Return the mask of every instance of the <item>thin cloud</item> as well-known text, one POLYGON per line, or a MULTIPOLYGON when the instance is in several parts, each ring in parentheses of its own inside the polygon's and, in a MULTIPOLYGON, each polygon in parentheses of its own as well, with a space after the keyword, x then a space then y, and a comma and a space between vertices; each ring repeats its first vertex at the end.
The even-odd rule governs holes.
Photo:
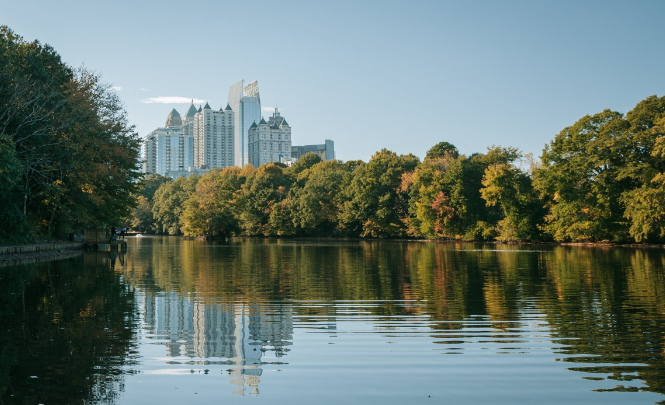
POLYGON ((138 90, 144 91, 148 91, 148 89, 142 88, 141 88, 138 90))
POLYGON ((192 101, 197 104, 201 104, 206 103, 206 100, 195 99, 184 97, 172 97, 166 96, 164 97, 159 97, 149 98, 141 100, 142 103, 151 104, 151 103, 172 104, 190 104, 192 101))
POLYGON ((109 88, 112 90, 116 91, 120 91, 124 88, 121 86, 113 86, 109 88))

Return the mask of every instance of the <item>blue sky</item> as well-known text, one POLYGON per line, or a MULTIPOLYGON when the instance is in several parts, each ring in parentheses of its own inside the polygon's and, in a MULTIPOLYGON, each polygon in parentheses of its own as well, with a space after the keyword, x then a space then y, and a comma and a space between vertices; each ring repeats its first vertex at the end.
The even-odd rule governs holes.
POLYGON ((150 98, 179 97, 209 101, 213 108, 225 107, 229 86, 241 79, 259 82, 262 104, 267 110, 276 105, 292 127, 293 144, 314 144, 333 139, 339 160, 368 159, 381 148, 423 157, 429 148, 442 140, 455 144, 462 153, 484 152, 489 145, 514 146, 539 156, 543 148, 557 133, 583 116, 608 108, 625 113, 647 96, 665 94, 665 23, 665 1, 412 1, 408 2, 378 1, 295 2, 289 1, 111 1, 2 1, 0 21, 28 40, 37 39, 54 47, 68 64, 93 69, 118 88, 132 122, 141 136, 163 124, 172 107, 183 113, 188 104, 145 103, 150 98))

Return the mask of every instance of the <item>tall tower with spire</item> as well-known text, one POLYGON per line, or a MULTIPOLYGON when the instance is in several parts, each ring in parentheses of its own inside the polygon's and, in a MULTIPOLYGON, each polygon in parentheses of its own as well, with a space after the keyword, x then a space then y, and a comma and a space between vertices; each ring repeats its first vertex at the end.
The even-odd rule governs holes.
POLYGON ((248 142, 248 131, 251 125, 261 119, 261 108, 258 82, 254 81, 245 86, 243 79, 230 87, 227 99, 228 103, 235 113, 235 128, 234 139, 235 145, 234 149, 235 157, 235 165, 241 167, 249 163, 248 142))

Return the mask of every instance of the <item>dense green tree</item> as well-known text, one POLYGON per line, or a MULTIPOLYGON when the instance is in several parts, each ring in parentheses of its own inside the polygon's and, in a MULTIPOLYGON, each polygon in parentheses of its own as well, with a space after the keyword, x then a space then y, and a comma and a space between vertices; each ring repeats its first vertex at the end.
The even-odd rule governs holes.
POLYGON ((148 175, 140 180, 138 183, 138 194, 150 200, 154 199, 155 194, 160 187, 165 184, 174 181, 171 177, 159 175, 159 174, 154 173, 148 175))
POLYGON ((160 187, 173 181, 170 177, 164 176, 157 174, 150 174, 139 181, 137 185, 136 200, 136 206, 131 209, 129 216, 126 221, 131 229, 144 233, 161 232, 161 225, 157 224, 153 211, 155 194, 160 187))
POLYGON ((341 198, 341 192, 350 182, 352 177, 350 167, 336 160, 319 163, 301 172, 298 177, 298 182, 304 183, 302 187, 295 189, 293 198, 295 209, 293 213, 293 219, 300 232, 308 235, 329 236, 334 235, 338 226, 338 213, 343 202, 341 198))
POLYGON ((626 204, 625 217, 630 220, 630 233, 637 242, 650 241, 661 241, 665 240, 665 173, 659 173, 653 177, 650 182, 636 189, 628 191, 622 195, 622 200, 626 204))
MULTIPOLYGON (((246 183, 242 186, 243 193, 241 204, 240 224, 245 235, 278 235, 278 229, 273 228, 270 223, 270 218, 275 205, 285 199, 288 195, 292 179, 286 169, 271 163, 261 166, 248 177, 246 183)), ((273 225, 282 222, 274 220, 273 225)))
POLYGON ((484 171, 491 165, 509 162, 516 159, 519 154, 515 148, 490 147, 485 154, 475 154, 470 157, 453 153, 455 147, 447 143, 436 145, 428 154, 429 156, 410 176, 405 176, 402 188, 409 190, 409 203, 408 234, 416 237, 464 239, 492 239, 496 234, 495 225, 501 218, 500 210, 491 206, 487 206, 480 193, 484 171), (436 157, 441 149, 441 157, 436 157))
POLYGON ((483 198, 488 206, 500 206, 503 216, 497 223, 498 239, 506 241, 531 241, 540 239, 539 222, 544 216, 543 204, 534 190, 530 176, 511 163, 497 163, 489 166, 485 171, 482 183, 484 187, 480 190, 483 198))
POLYGON ((651 96, 639 103, 634 109, 627 113, 626 118, 630 126, 624 131, 621 141, 622 148, 615 152, 622 155, 626 161, 620 172, 619 177, 631 180, 631 188, 623 192, 621 200, 625 207, 624 215, 629 221, 629 233, 637 241, 665 241, 665 97, 651 96))
POLYGON ((358 167, 364 164, 365 164, 365 162, 361 160, 352 160, 348 161, 345 161, 344 164, 350 172, 354 170, 358 167))
POLYGON ((155 222, 155 228, 158 233, 166 233, 170 235, 176 235, 181 234, 181 229, 184 225, 182 220, 186 201, 195 193, 198 180, 198 176, 192 174, 189 178, 181 177, 171 182, 167 182, 161 185, 154 194, 152 211, 155 222))
POLYGON ((73 77, 73 71, 62 63, 58 54, 49 45, 43 45, 38 42, 26 42, 7 27, 0 25, 0 136, 4 138, 5 148, 13 149, 19 162, 21 177, 17 184, 21 197, 21 210, 24 216, 28 216, 34 202, 39 207, 46 191, 52 183, 52 165, 61 157, 53 133, 63 128, 58 119, 63 112, 66 98, 65 91, 73 77))
POLYGON ((470 159, 463 155, 457 158, 449 154, 443 157, 428 159, 417 168, 413 175, 403 187, 410 190, 409 201, 409 207, 410 217, 408 223, 408 233, 413 236, 433 238, 461 238, 468 229, 474 226, 482 209, 478 209, 480 196, 476 195, 482 174, 478 159, 470 159))
POLYGON ((448 155, 454 158, 456 158, 460 155, 457 149, 454 145, 447 142, 443 141, 430 148, 426 154, 425 160, 441 158, 448 155))
POLYGON ((104 223, 118 222, 126 215, 135 201, 132 195, 138 178, 139 139, 127 121, 126 114, 117 94, 101 81, 99 76, 84 69, 73 70, 63 63, 54 49, 37 41, 27 42, 4 26, 0 26, 0 136, 3 140, 3 149, 13 150, 20 169, 20 178, 12 189, 12 201, 20 197, 22 214, 34 228, 46 236, 62 236, 71 231, 104 223))
POLYGON ((145 197, 140 194, 136 199, 136 205, 132 210, 128 222, 130 229, 143 233, 150 233, 154 232, 155 222, 152 211, 153 203, 145 197))
POLYGON ((202 175, 198 180, 195 191, 186 202, 184 211, 181 218, 183 233, 193 235, 229 237, 240 233, 239 212, 241 206, 237 201, 243 197, 242 188, 253 168, 249 166, 243 169, 236 167, 230 167, 223 169, 215 169, 202 175))
POLYGON ((42 205, 48 209, 49 231, 52 224, 62 232, 68 228, 79 229, 83 227, 107 224, 119 225, 128 215, 135 202, 134 194, 137 189, 137 181, 140 177, 139 160, 140 139, 128 122, 126 113, 117 93, 107 84, 102 83, 98 75, 78 69, 71 83, 63 115, 68 122, 62 130, 54 133, 58 146, 52 149, 58 158, 52 165, 49 187, 45 189, 42 205))
POLYGON ((1 208, 0 213, 0 243, 13 243, 25 241, 26 227, 25 217, 21 211, 21 207, 20 190, 18 186, 21 175, 21 170, 20 163, 16 156, 14 145, 9 136, 0 136, 0 204, 1 208))
POLYGON ((303 171, 310 168, 315 165, 321 162, 322 160, 320 156, 311 152, 309 152, 302 156, 289 167, 286 171, 287 173, 296 177, 303 171))
POLYGON ((402 176, 406 173, 412 172, 419 163, 419 159, 411 154, 399 156, 393 152, 383 149, 374 154, 369 162, 356 168, 353 172, 353 178, 342 194, 344 201, 339 215, 340 229, 344 234, 352 235, 378 237, 396 237, 403 236, 406 228, 404 222, 408 214, 408 192, 402 188, 402 176))
POLYGON ((296 224, 294 217, 297 212, 297 208, 291 195, 287 195, 286 197, 274 203, 271 208, 268 223, 268 231, 263 233, 266 235, 277 236, 290 236, 295 235, 297 231, 296 224))
POLYGON ((625 164, 624 153, 617 153, 628 145, 622 145, 623 132, 628 128, 628 123, 620 113, 606 110, 601 113, 591 116, 585 116, 573 125, 562 130, 550 144, 545 147, 542 157, 543 167, 537 170, 534 177, 536 189, 550 202, 546 230, 558 241, 586 241, 603 240, 618 241, 625 240, 628 235, 628 229, 624 216, 624 207, 620 200, 620 195, 630 187, 630 179, 618 176, 625 164))

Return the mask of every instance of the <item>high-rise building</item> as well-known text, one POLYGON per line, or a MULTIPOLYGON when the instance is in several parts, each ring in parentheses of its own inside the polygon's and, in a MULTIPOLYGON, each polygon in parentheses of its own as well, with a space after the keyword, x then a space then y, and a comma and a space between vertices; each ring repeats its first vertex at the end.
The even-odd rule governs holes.
POLYGON ((313 153, 319 155, 323 161, 335 159, 334 145, 334 141, 330 140, 325 140, 325 144, 295 146, 292 146, 291 151, 291 159, 296 160, 308 153, 313 153))
POLYGON ((234 153, 235 157, 235 165, 241 167, 249 163, 248 140, 248 131, 251 125, 261 119, 261 108, 258 82, 254 81, 245 86, 243 79, 230 87, 227 101, 235 113, 234 153))
POLYGON ((165 127, 159 127, 147 135, 144 139, 144 173, 155 173, 166 176, 177 177, 176 172, 183 173, 187 172, 188 168, 194 165, 194 141, 192 136, 188 136, 183 132, 182 119, 179 113, 174 108, 167 118, 165 127))
POLYGON ((198 169, 210 169, 218 167, 228 167, 234 165, 234 138, 235 116, 234 112, 228 104, 225 109, 216 110, 212 110, 207 102, 205 107, 198 110, 193 118, 194 158, 194 166, 198 169))
POLYGON ((280 114, 276 107, 273 115, 267 122, 262 118, 258 125, 255 121, 250 127, 248 133, 248 141, 249 163, 256 167, 258 167, 263 164, 285 160, 290 160, 291 156, 291 128, 284 118, 280 114))
POLYGON ((193 138, 194 133, 193 128, 194 130, 194 118, 197 111, 196 107, 194 106, 193 99, 192 102, 184 117, 182 119, 183 132, 185 136, 192 136, 193 138))

